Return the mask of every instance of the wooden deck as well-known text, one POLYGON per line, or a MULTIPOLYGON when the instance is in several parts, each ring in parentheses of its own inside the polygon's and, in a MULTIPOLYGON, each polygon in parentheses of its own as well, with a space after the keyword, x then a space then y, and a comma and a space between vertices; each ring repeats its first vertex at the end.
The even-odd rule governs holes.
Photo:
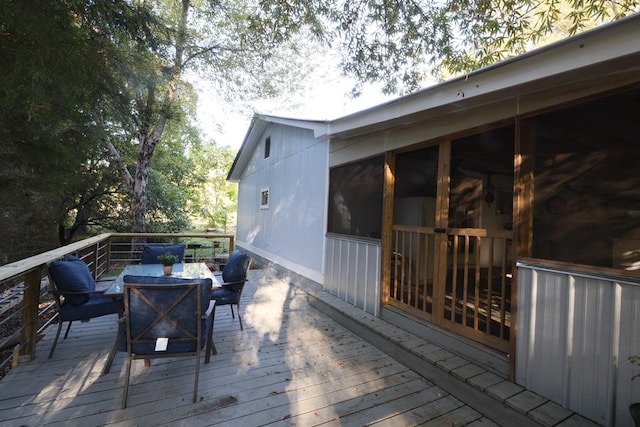
POLYGON ((433 383, 360 338, 308 304, 308 294, 286 281, 270 276, 262 270, 252 270, 243 297, 244 331, 240 331, 237 319, 232 319, 228 307, 219 307, 215 321, 214 338, 219 354, 213 357, 210 364, 201 364, 199 402, 191 403, 194 359, 184 358, 154 360, 151 367, 145 368, 142 361, 134 361, 128 408, 120 409, 123 388, 125 353, 117 355, 109 375, 99 375, 116 334, 116 316, 108 316, 85 323, 75 323, 67 340, 60 342, 52 359, 46 359, 54 334, 50 331, 38 345, 38 356, 34 361, 21 364, 0 381, 0 426, 70 425, 87 426, 107 425, 111 426, 204 425, 258 426, 262 425, 299 426, 331 425, 338 426, 386 425, 393 426, 424 425, 442 426, 465 425, 495 425, 477 404, 468 405, 460 398, 433 383))

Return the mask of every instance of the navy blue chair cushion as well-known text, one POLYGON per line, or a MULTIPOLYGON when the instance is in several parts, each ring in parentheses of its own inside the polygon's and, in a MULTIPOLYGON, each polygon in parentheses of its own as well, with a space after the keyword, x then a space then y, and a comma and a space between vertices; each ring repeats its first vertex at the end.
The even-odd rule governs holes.
POLYGON ((158 261, 158 256, 166 252, 170 252, 178 257, 178 262, 182 262, 184 257, 185 245, 183 244, 176 245, 144 245, 141 258, 141 264, 160 264, 160 261, 158 261))
POLYGON ((86 303, 89 299, 89 295, 78 295, 68 294, 65 292, 90 292, 95 291, 95 282, 85 262, 78 258, 73 256, 68 256, 64 259, 59 261, 54 261, 49 264, 49 272, 58 290, 65 297, 65 301, 72 305, 78 306, 86 303))
POLYGON ((118 313, 115 298, 105 297, 98 293, 95 293, 90 295, 85 303, 81 305, 75 305, 65 302, 60 309, 60 315, 61 321, 67 321, 86 320, 105 315, 118 313))
MULTIPOLYGON (((123 278, 125 284, 175 284, 200 282, 201 298, 201 313, 205 313, 208 307, 211 296, 212 279, 185 279, 170 277, 136 276, 128 275, 123 278)), ((161 321, 146 333, 147 337, 164 337, 169 338, 167 350, 161 353, 172 353, 191 352, 196 350, 195 342, 181 342, 175 339, 181 336, 183 331, 179 331, 165 321, 161 321)), ((197 332, 193 317, 196 305, 195 295, 190 295, 186 300, 181 302, 179 310, 174 309, 177 323, 195 336, 197 332)), ((157 318, 157 313, 148 304, 137 298, 131 298, 129 311, 140 317, 140 324, 144 325, 157 318)), ((165 309, 184 293, 184 289, 172 289, 162 293, 147 292, 146 296, 161 310, 165 309)), ((132 353, 139 355, 155 355, 159 353, 155 349, 155 343, 139 343, 132 346, 132 353)), ((209 316, 201 322, 201 348, 203 348, 207 338, 208 328, 212 326, 213 317, 209 316)), ((121 351, 126 351, 126 336, 120 334, 119 341, 119 347, 121 351)), ((138 332, 132 324, 132 336, 138 332)))
POLYGON ((222 289, 216 290, 212 293, 212 297, 216 302, 216 306, 232 304, 237 304, 239 300, 240 296, 240 291, 232 288, 235 286, 231 286, 224 286, 222 289))
POLYGON ((242 281, 246 280, 247 268, 249 261, 249 257, 245 254, 238 250, 234 250, 229 257, 225 266, 223 269, 222 276, 224 282, 235 282, 242 281))

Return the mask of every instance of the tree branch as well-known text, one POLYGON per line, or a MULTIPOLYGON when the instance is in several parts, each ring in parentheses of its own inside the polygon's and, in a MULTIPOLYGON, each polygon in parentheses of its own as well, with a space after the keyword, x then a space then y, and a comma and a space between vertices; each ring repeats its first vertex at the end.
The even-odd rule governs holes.
POLYGON ((130 191, 133 188, 134 180, 131 174, 127 168, 124 162, 120 153, 112 142, 108 134, 105 130, 104 121, 102 114, 98 112, 96 115, 103 134, 102 140, 111 154, 115 159, 120 170, 122 174, 126 184, 130 191))

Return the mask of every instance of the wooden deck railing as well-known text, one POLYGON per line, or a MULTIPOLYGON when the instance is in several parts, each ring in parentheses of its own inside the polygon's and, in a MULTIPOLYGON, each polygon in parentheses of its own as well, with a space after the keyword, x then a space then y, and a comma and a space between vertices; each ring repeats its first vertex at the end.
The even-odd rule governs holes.
POLYGON ((432 227, 393 225, 392 230, 391 279, 389 290, 389 303, 400 307, 427 321, 444 327, 462 335, 505 352, 509 351, 511 320, 512 256, 512 236, 510 231, 489 231, 481 229, 449 229, 442 233, 432 227))
POLYGON ((206 262, 213 269, 222 264, 234 247, 234 236, 226 234, 202 233, 105 233, 24 259, 0 266, 0 325, 4 331, 12 331, 8 335, 0 338, 0 373, 10 364, 15 365, 21 360, 33 360, 36 355, 38 336, 56 317, 50 318, 46 321, 42 320, 46 312, 52 309, 53 303, 46 295, 48 291, 46 276, 46 265, 50 262, 68 255, 74 255, 84 260, 95 278, 117 275, 126 265, 139 263, 143 243, 186 243, 185 262, 196 261, 206 262), (20 324, 17 328, 9 325, 20 324))

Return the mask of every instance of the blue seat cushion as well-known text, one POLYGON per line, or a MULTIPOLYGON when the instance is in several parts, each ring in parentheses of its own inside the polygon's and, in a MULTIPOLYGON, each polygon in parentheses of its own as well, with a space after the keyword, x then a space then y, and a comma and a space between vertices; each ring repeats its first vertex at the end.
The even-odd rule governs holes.
POLYGON ((182 262, 184 257, 185 245, 183 244, 179 244, 177 245, 144 245, 142 254, 141 259, 141 264, 160 264, 160 260, 159 262, 157 257, 166 252, 172 253, 178 257, 178 262, 182 262))
POLYGON ((225 266, 222 273, 222 277, 224 282, 233 282, 242 281, 246 279, 247 265, 249 261, 249 257, 245 254, 238 250, 234 250, 229 257, 225 266))
MULTIPOLYGON (((193 352, 197 350, 196 346, 194 342, 179 342, 169 339, 167 349, 161 352, 155 350, 155 344, 137 344, 132 346, 132 353, 138 355, 155 355, 165 353, 172 353, 193 352)), ((206 319, 202 320, 201 329, 201 344, 200 349, 203 349, 207 339, 208 331, 212 326, 213 320, 213 316, 208 316, 206 319)), ((118 350, 126 352, 127 348, 126 335, 124 330, 120 330, 118 338, 118 350)))
POLYGON ((67 294, 67 292, 91 292, 95 290, 95 282, 85 262, 78 258, 73 256, 68 256, 62 260, 51 262, 48 267, 51 277, 55 283, 55 285, 65 298, 68 303, 78 306, 83 304, 88 301, 90 295, 79 295, 67 294))
POLYGON ((60 315, 61 321, 67 321, 86 320, 104 315, 117 313, 117 306, 115 301, 113 298, 105 297, 97 293, 89 295, 87 301, 81 305, 74 305, 67 301, 60 307, 60 315))
POLYGON ((216 305, 220 305, 237 304, 239 300, 240 291, 234 289, 230 286, 224 286, 222 289, 216 290, 212 293, 212 299, 216 301, 216 305))

